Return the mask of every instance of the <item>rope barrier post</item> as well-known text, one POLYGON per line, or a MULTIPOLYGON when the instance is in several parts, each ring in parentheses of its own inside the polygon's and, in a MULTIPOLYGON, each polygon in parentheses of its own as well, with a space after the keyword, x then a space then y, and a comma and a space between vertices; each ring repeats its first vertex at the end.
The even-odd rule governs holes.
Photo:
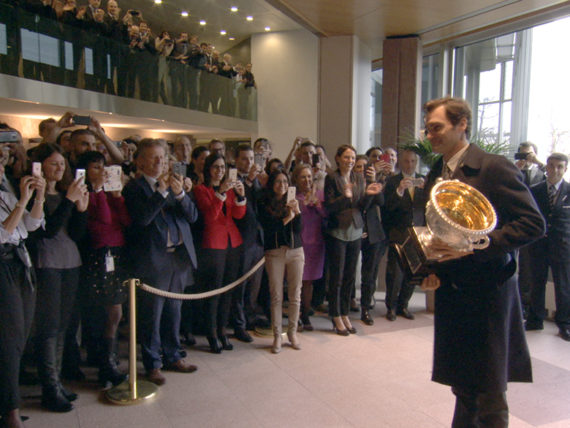
POLYGON ((115 404, 124 405, 137 404, 156 395, 158 388, 155 384, 144 380, 137 380, 137 372, 136 349, 137 342, 136 335, 136 288, 138 280, 132 278, 128 280, 129 286, 129 304, 130 308, 129 325, 130 334, 129 343, 129 379, 105 392, 106 399, 115 404))

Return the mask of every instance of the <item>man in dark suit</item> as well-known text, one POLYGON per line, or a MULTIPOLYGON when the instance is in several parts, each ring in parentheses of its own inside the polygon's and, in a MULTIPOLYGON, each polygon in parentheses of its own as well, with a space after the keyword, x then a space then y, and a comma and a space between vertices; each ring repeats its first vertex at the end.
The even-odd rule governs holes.
MULTIPOLYGON (((241 276, 247 272, 264 256, 263 235, 263 230, 257 218, 257 202, 260 198, 262 190, 257 177, 262 168, 254 163, 254 153, 252 147, 247 144, 240 144, 236 150, 236 165, 238 172, 238 177, 244 184, 246 200, 247 200, 245 217, 235 221, 243 240, 241 260, 241 276)), ((257 303, 263 270, 259 269, 251 277, 236 288, 232 298, 232 321, 234 325, 234 333, 236 338, 244 342, 254 341, 246 330, 248 325, 252 328, 255 324, 257 303)))
MULTIPOLYGON (((407 228, 414 226, 425 226, 425 199, 423 187, 424 182, 422 177, 415 172, 418 161, 417 155, 413 151, 403 150, 399 159, 400 173, 393 176, 387 180, 385 189, 384 226, 388 233, 390 243, 403 244, 407 228)), ((408 309, 408 303, 413 293, 414 287, 405 277, 398 261, 398 257, 394 248, 390 247, 388 254, 388 258, 386 270, 386 306, 388 311, 386 317, 390 321, 396 320, 396 315, 400 315, 413 321, 414 316, 408 309)))
MULTIPOLYGON (((145 283, 162 290, 178 293, 182 293, 192 268, 196 269, 196 258, 190 225, 198 219, 198 212, 193 200, 183 191, 183 177, 163 171, 165 148, 159 141, 151 139, 143 139, 139 145, 137 162, 144 176, 128 182, 123 192, 127 208, 132 219, 132 229, 129 234, 129 254, 132 258, 134 275, 145 283)), ((143 363, 150 381, 161 385, 166 381, 160 370, 163 365, 168 369, 183 372, 193 372, 197 368, 185 361, 180 354, 180 340, 179 336, 181 301, 160 297, 147 293, 141 293, 141 306, 139 322, 143 363)))
POLYGON ((531 363, 522 323, 522 316, 515 272, 516 264, 513 255, 515 249, 544 235, 544 221, 532 196, 515 165, 504 157, 487 153, 474 144, 469 144, 468 139, 471 123, 471 109, 465 100, 457 98, 444 98, 430 101, 424 106, 426 133, 435 153, 444 154, 433 167, 426 180, 425 191, 429 192, 438 177, 457 179, 476 188, 487 198, 496 210, 498 221, 496 228, 489 235, 490 242, 487 248, 473 251, 462 251, 451 247, 440 240, 434 240, 434 247, 442 256, 435 265, 435 272, 423 279, 422 288, 435 291, 434 358, 432 380, 452 387, 452 391, 457 397, 452 427, 508 427, 508 407, 505 393, 508 381, 532 382, 531 363))
MULTIPOLYGON (((545 166, 537 159, 538 148, 534 143, 527 141, 519 144, 518 150, 519 156, 515 155, 515 161, 515 165, 520 169, 523 175, 523 181, 529 188, 545 180, 545 176, 544 172, 545 166), (516 158, 526 156, 520 160, 516 158)), ((525 246, 519 249, 518 260, 518 271, 519 291, 523 307, 523 317, 528 314, 530 302, 530 294, 533 282, 532 271, 533 260, 530 254, 530 246, 525 246)))
MULTIPOLYGON (((381 259, 385 253, 388 243, 382 222, 382 218, 381 209, 384 204, 384 194, 379 192, 374 198, 368 208, 363 212, 364 226, 364 231, 361 246, 362 263, 361 264, 361 321, 367 325, 373 325, 374 321, 369 311, 376 288, 379 269, 381 259)), ((378 175, 374 164, 374 160, 369 156, 372 152, 370 149, 367 153, 369 166, 366 170, 366 176, 367 182, 380 181, 376 179, 378 175)))
POLYGON ((547 223, 547 231, 546 236, 529 246, 529 250, 532 262, 531 268, 533 280, 531 291, 531 303, 529 316, 525 328, 529 330, 543 329, 543 321, 546 315, 545 304, 545 289, 549 266, 551 269, 554 282, 556 307, 556 313, 555 320, 559 330, 560 337, 566 341, 570 341, 570 185, 563 178, 568 166, 568 157, 560 153, 554 153, 549 156, 546 166, 547 180, 531 187, 532 193, 547 223))

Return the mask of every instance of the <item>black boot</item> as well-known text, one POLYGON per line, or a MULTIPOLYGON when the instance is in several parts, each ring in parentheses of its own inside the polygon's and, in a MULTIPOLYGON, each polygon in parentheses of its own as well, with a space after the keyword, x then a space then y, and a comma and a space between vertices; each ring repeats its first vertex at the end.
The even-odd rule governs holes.
POLYGON ((374 324, 374 321, 369 312, 369 309, 363 306, 361 308, 361 321, 365 324, 370 326, 374 324))
POLYGON ((127 379, 127 376, 118 369, 114 350, 115 348, 115 338, 104 338, 102 346, 103 351, 101 357, 101 364, 99 370, 99 380, 102 386, 105 387, 110 383, 115 386, 121 383, 127 379))
POLYGON ((58 352, 58 336, 37 340, 36 346, 38 365, 38 373, 42 387, 42 406, 49 410, 56 412, 68 412, 72 410, 73 406, 63 393, 60 385, 58 369, 58 362, 57 358, 58 352))

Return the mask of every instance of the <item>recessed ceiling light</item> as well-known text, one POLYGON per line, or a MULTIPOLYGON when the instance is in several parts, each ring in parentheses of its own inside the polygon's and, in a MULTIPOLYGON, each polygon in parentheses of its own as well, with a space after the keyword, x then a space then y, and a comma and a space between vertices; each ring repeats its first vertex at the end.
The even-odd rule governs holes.
POLYGON ((269 31, 272 29, 268 26, 267 25, 264 29, 266 30, 264 31, 269 31))
POLYGON ((235 40, 235 37, 229 37, 230 42, 231 41, 235 40))
POLYGON ((189 15, 190 14, 186 11, 182 11, 181 14, 182 17, 188 17, 189 15))
POLYGON ((204 20, 200 20, 199 23, 201 26, 205 26, 206 25, 206 21, 204 20))
POLYGON ((225 35, 228 33, 224 30, 221 30, 220 33, 221 35, 225 35))
POLYGON ((238 11, 238 7, 237 6, 233 6, 230 8, 231 12, 236 12, 238 11))
POLYGON ((161 4, 162 2, 162 0, 154 0, 154 3, 157 4, 161 4))
POLYGON ((248 21, 253 21, 253 16, 247 16, 246 19, 248 21))

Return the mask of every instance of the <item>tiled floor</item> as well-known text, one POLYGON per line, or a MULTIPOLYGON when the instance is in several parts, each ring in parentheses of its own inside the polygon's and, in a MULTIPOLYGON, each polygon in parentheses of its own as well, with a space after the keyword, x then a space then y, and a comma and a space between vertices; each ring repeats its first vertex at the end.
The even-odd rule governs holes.
MULTIPOLYGON (((256 338, 253 344, 244 344, 234 340, 234 350, 217 355, 208 353, 205 338, 199 337, 197 346, 188 351, 189 359, 200 367, 194 374, 166 373, 167 382, 152 401, 132 406, 117 406, 106 403, 95 383, 96 373, 90 369, 85 369, 93 383, 72 386, 81 396, 75 403, 75 410, 66 414, 48 413, 39 408, 39 388, 26 388, 23 413, 31 418, 26 423, 27 428, 66 427, 96 428, 117 427, 125 428, 192 427, 410 427, 433 428, 450 426, 454 400, 449 388, 430 381, 432 354, 433 316, 425 311, 424 294, 416 293, 410 306, 416 313, 416 321, 399 318, 394 322, 385 321, 383 302, 379 301, 373 313, 377 320, 373 327, 364 326, 354 314, 358 334, 344 337, 333 334, 328 320, 322 313, 312 318, 316 331, 300 333, 303 350, 296 351, 286 345, 278 356, 269 352, 270 339, 256 338)), ((512 428, 542 427, 547 428, 570 428, 570 344, 556 336, 557 328, 548 321, 543 331, 527 333, 532 356, 535 380, 533 384, 510 384, 508 395, 512 428)))

